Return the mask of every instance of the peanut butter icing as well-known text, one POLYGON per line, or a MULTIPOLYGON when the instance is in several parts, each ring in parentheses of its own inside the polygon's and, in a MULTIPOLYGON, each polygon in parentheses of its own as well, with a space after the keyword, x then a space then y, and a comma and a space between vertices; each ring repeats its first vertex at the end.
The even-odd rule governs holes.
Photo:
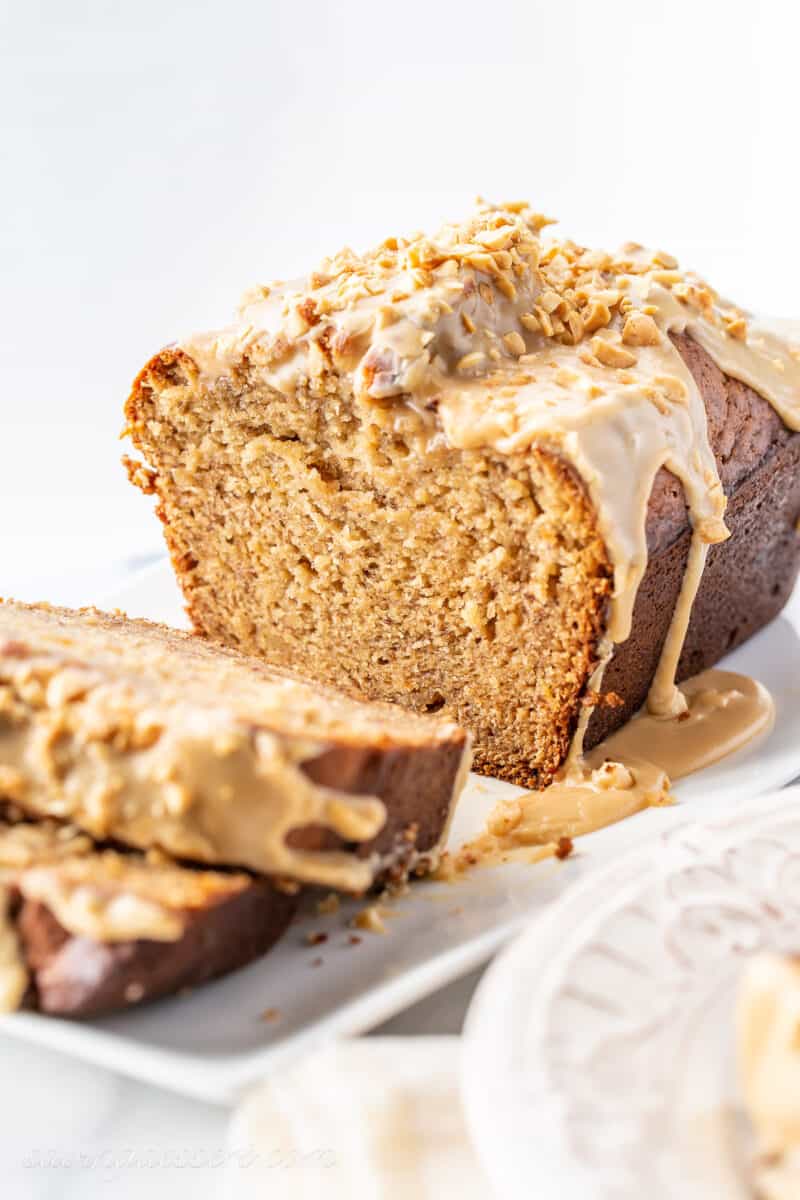
POLYGON ((110 851, 105 851, 89 859, 82 857, 28 868, 18 876, 17 885, 24 898, 41 902, 70 933, 103 942, 113 942, 144 938, 159 941, 176 941, 183 935, 188 911, 226 898, 251 883, 248 876, 188 870, 171 863, 156 864, 110 851))
POLYGON ((72 825, 63 825, 47 819, 33 823, 24 822, 8 823, 3 818, 0 822, 0 884, 12 882, 27 868, 44 862, 57 863, 65 859, 89 854, 95 849, 90 838, 72 825))
POLYGON ((771 725, 775 711, 771 696, 760 683, 744 675, 710 668, 680 685, 680 717, 655 715, 645 709, 589 753, 567 761, 561 777, 545 789, 500 802, 490 815, 485 832, 465 845, 443 868, 440 878, 476 865, 490 865, 511 859, 535 860, 555 852, 561 840, 578 838, 648 808, 673 804, 670 782, 705 767, 738 749, 771 725))
POLYGON ((46 819, 36 823, 1 819, 0 824, 0 1013, 18 1009, 27 990, 28 971, 9 909, 12 891, 22 900, 42 903, 69 934, 105 943, 142 939, 171 942, 182 938, 191 911, 226 901, 253 883, 248 875, 197 870, 176 864, 153 852, 148 855, 100 850, 78 828, 46 819))
POLYGON ((365 841, 379 832, 386 819, 384 804, 376 797, 346 793, 314 783, 301 767, 327 749, 336 735, 348 739, 359 735, 383 746, 388 721, 395 739, 448 739, 457 728, 448 722, 426 722, 391 707, 363 706, 268 668, 243 666, 237 658, 177 634, 181 664, 155 628, 114 619, 86 612, 77 628, 55 610, 0 605, 0 795, 29 813, 73 821, 97 839, 113 837, 142 849, 157 847, 174 856, 198 861, 236 864, 262 872, 354 891, 367 889, 380 863, 344 850, 303 850, 286 840, 293 830, 321 825, 348 841, 365 841))
MULTIPOLYGON (((629 636, 637 591, 647 565, 646 510, 655 475, 664 466, 682 482, 693 534, 683 585, 646 705, 655 718, 676 720, 685 716, 690 693, 675 686, 676 669, 709 547, 726 539, 725 496, 709 441, 703 397, 669 335, 689 333, 726 374, 745 382, 768 401, 792 430, 800 430, 800 331, 796 324, 761 322, 717 293, 668 254, 630 243, 614 254, 543 236, 548 220, 522 203, 496 207, 482 203, 473 218, 430 237, 389 238, 365 256, 344 250, 303 281, 257 288, 244 298, 238 323, 217 336, 197 336, 181 346, 209 381, 249 368, 285 395, 301 388, 324 393, 331 373, 348 382, 359 403, 393 408, 406 441, 444 439, 453 447, 515 453, 539 445, 556 451, 576 469, 589 492, 615 573, 605 635, 588 689, 599 693, 605 666, 617 644, 629 636)), ((592 711, 583 709, 561 781, 545 803, 552 809, 571 804, 585 815, 553 824, 587 829, 607 822, 616 802, 621 814, 667 794, 663 767, 653 772, 630 763, 635 786, 617 789, 595 784, 597 755, 582 761, 583 738, 592 711)), ((763 716, 764 698, 736 685, 711 720, 694 723, 705 741, 717 729, 727 738, 731 713, 752 731, 763 726, 743 713, 750 700, 763 716)), ((701 765, 717 752, 699 749, 696 738, 686 756, 701 765)))

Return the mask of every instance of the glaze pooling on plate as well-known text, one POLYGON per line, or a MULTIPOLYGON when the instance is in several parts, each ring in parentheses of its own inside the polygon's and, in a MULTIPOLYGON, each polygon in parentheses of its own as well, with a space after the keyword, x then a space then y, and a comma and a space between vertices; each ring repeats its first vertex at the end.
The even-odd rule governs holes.
POLYGON ((643 710, 615 733, 581 757, 571 778, 568 763, 566 778, 543 790, 500 802, 489 817, 486 831, 460 848, 455 856, 445 856, 438 877, 447 878, 472 866, 515 860, 534 862, 553 853, 569 853, 572 847, 562 845, 648 808, 674 804, 669 781, 680 779, 716 762, 739 749, 769 728, 774 718, 774 703, 768 691, 752 677, 712 668, 688 680, 679 689, 686 707, 677 719, 666 719, 643 710))

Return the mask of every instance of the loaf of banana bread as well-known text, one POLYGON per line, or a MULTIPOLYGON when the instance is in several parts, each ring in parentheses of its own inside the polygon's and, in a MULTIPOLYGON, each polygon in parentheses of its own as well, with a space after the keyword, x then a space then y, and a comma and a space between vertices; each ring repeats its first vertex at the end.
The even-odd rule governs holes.
POLYGON ((472 219, 428 237, 390 238, 366 256, 343 251, 301 282, 258 288, 246 298, 237 323, 219 333, 197 336, 159 352, 140 372, 126 406, 127 428, 142 459, 126 462, 133 482, 158 498, 157 509, 190 617, 199 632, 283 666, 291 665, 358 696, 399 702, 422 712, 447 712, 475 734, 477 770, 538 787, 552 780, 588 707, 587 747, 621 724, 646 698, 663 659, 653 704, 668 712, 673 682, 710 665, 780 611, 798 572, 800 338, 757 322, 664 254, 631 243, 614 255, 544 235, 545 219, 521 205, 482 206, 472 219))
POLYGON ((0 1012, 24 1006, 63 1016, 90 1016, 155 999, 233 971, 266 952, 283 933, 296 908, 296 889, 281 890, 268 881, 240 873, 226 873, 182 866, 156 855, 99 848, 78 828, 48 820, 32 823, 1 818, 0 823, 0 1012))
POLYGON ((434 860, 469 765, 467 736, 448 719, 419 717, 390 706, 361 704, 320 686, 166 627, 91 610, 75 611, 0 602, 0 800, 11 801, 27 815, 68 820, 97 839, 111 839, 142 850, 157 849, 179 859, 244 868, 271 876, 361 892, 380 878, 423 869, 434 860))

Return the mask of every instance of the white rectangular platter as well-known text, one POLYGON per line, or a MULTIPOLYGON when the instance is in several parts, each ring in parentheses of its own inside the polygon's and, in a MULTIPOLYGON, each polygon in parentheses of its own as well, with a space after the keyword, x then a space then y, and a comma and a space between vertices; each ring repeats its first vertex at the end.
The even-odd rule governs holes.
MULTIPOLYGON (((320 916, 313 909, 301 915, 278 946, 261 961, 190 994, 87 1024, 20 1013, 0 1020, 2 1033, 56 1048, 141 1079, 213 1102, 227 1103, 280 1062, 334 1036, 361 1034, 489 958, 529 918, 589 872, 643 840, 680 823, 699 818, 712 795, 732 806, 800 776, 800 589, 779 618, 724 661, 724 666, 758 677, 775 697, 777 716, 773 730, 731 758, 675 785, 678 806, 651 810, 579 841, 574 855, 562 863, 552 859, 533 865, 513 864, 476 870, 455 883, 423 881, 388 906, 385 934, 356 930, 360 941, 354 944, 349 922, 364 902, 346 901, 336 913, 320 916), (310 946, 309 934, 326 933, 326 940, 310 946), (276 1010, 272 1020, 264 1019, 265 1010, 276 1010)), ((106 602, 131 614, 185 626, 180 598, 166 562, 136 577, 106 602)), ((518 794, 519 788, 472 775, 453 824, 449 846, 456 848, 481 830, 486 815, 498 798, 518 794)))

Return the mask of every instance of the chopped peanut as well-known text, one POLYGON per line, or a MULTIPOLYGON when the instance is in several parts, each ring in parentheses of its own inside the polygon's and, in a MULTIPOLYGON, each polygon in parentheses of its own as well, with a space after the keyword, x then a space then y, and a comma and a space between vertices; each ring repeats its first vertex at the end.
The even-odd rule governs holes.
POLYGON ((633 366, 637 360, 635 355, 620 345, 608 341, 598 336, 591 338, 592 349, 597 359, 603 364, 610 367, 621 368, 633 366))
POLYGON ((622 340, 626 345, 639 346, 658 345, 662 339, 658 327, 652 317, 643 313, 633 311, 627 317, 622 332, 622 340))

